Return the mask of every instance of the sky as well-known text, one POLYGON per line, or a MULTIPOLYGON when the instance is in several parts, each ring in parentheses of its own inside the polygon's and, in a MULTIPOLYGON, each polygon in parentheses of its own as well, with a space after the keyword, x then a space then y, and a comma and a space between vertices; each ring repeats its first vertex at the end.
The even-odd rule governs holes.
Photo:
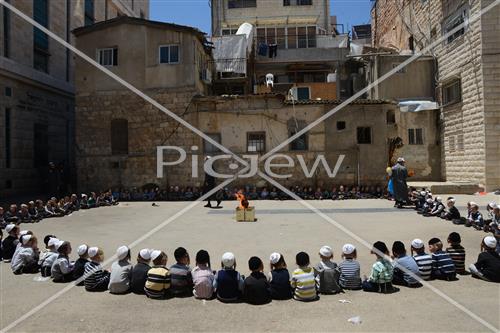
MULTIPOLYGON (((153 20, 167 22, 196 27, 205 33, 210 33, 210 13, 209 0, 150 0, 150 19, 153 20)), ((331 0, 331 15, 336 15, 338 24, 344 24, 346 32, 354 25, 370 23, 370 12, 372 0, 331 0)))

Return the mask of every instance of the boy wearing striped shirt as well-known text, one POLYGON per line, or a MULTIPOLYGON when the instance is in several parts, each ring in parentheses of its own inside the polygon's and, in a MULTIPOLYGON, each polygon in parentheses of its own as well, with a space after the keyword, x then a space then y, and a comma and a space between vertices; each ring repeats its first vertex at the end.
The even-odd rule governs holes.
POLYGON ((414 239, 411 243, 411 251, 419 269, 419 276, 424 280, 430 280, 432 268, 432 256, 425 252, 425 247, 424 242, 420 239, 414 239))
POLYGON ((144 290, 148 298, 157 299, 165 299, 169 294, 171 280, 169 271, 166 266, 168 259, 167 255, 162 251, 156 250, 151 252, 151 258, 153 263, 153 267, 148 271, 144 290))
POLYGON ((296 256, 296 263, 298 267, 292 274, 290 283, 293 290, 294 290, 294 294, 293 299, 301 301, 314 301, 318 299, 316 287, 316 283, 313 268, 309 267, 310 263, 309 255, 304 252, 299 252, 296 256))
POLYGON ((448 253, 452 260, 455 266, 456 273, 462 275, 466 274, 465 267, 465 259, 466 253, 464 247, 461 246, 461 238, 460 234, 456 232, 453 232, 449 234, 447 241, 449 245, 446 249, 446 253, 448 253))
POLYGON ((108 271, 102 270, 101 264, 104 259, 104 254, 102 250, 97 247, 90 247, 88 250, 88 254, 91 261, 86 263, 84 269, 84 274, 85 278, 84 283, 85 289, 88 291, 106 291, 108 288, 110 274, 108 271))
POLYGON ((351 244, 345 244, 342 249, 344 261, 339 264, 340 275, 339 282, 340 286, 344 289, 357 290, 361 289, 360 266, 359 262, 356 260, 357 256, 357 252, 355 246, 351 244))
POLYGON ((456 275, 455 266, 449 254, 442 250, 443 245, 440 239, 436 238, 432 238, 429 242, 429 249, 432 254, 432 264, 431 279, 440 279, 444 280, 451 281, 456 279, 456 275))
POLYGON ((176 264, 172 265, 170 268, 171 285, 170 290, 172 294, 179 297, 188 296, 192 296, 192 291, 193 283, 192 279, 191 270, 189 266, 190 262, 190 258, 188 253, 186 249, 182 247, 178 247, 174 252, 174 256, 176 260, 176 264))

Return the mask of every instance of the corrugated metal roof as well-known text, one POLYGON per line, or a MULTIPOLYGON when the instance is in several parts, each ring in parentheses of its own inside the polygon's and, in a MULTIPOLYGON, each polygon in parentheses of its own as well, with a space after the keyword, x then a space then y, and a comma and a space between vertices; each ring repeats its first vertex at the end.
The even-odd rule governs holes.
MULTIPOLYGON (((344 102, 344 100, 340 100, 336 99, 338 100, 308 100, 294 101, 288 100, 284 101, 284 104, 291 105, 293 104, 298 105, 325 104, 340 104, 344 102)), ((357 99, 348 104, 364 105, 385 104, 396 104, 396 101, 376 99, 378 100, 372 99, 357 99)))

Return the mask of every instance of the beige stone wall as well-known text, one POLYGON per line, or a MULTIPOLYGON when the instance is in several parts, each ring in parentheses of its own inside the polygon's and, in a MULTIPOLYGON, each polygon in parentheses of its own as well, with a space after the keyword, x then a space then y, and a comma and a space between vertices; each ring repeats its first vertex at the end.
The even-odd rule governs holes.
MULTIPOLYGON (((449 43, 441 43, 427 53, 436 57, 438 64, 438 85, 442 86, 455 78, 460 78, 462 87, 462 102, 442 107, 441 111, 442 127, 441 137, 443 158, 442 165, 444 178, 449 181, 464 181, 475 182, 485 185, 488 190, 498 188, 500 184, 497 173, 500 163, 498 159, 498 137, 494 134, 498 124, 496 101, 499 95, 497 84, 499 75, 496 70, 498 55, 498 32, 500 28, 498 7, 468 26, 464 35, 449 43)), ((415 47, 420 50, 442 35, 442 22, 463 4, 469 5, 469 17, 478 14, 481 9, 493 2, 489 0, 462 1, 458 0, 431 0, 424 2, 414 0, 405 2, 407 12, 413 8, 412 15, 399 15, 391 6, 392 1, 380 0, 376 4, 379 13, 392 11, 393 17, 374 17, 376 10, 372 11, 372 20, 378 20, 378 32, 375 24, 375 45, 390 46, 386 41, 391 40, 392 30, 406 36, 413 32, 418 42, 415 47), (388 21, 398 22, 398 16, 405 18, 405 23, 395 24, 388 21)))

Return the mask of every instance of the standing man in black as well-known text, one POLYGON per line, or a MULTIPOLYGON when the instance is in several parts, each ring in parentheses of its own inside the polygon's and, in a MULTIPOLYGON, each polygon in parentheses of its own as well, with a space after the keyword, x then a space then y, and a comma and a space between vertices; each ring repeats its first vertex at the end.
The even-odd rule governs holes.
MULTIPOLYGON (((209 192, 210 191, 215 188, 215 177, 205 172, 204 191, 203 189, 204 194, 209 192)), ((219 208, 221 202, 220 197, 215 194, 217 193, 214 193, 207 198, 207 204, 203 207, 212 208, 211 201, 211 200, 215 200, 218 202, 217 203, 216 207, 219 208)), ((206 155, 205 160, 206 162, 211 157, 206 155)))
POLYGON ((404 204, 408 203, 409 200, 408 195, 408 189, 406 181, 408 174, 407 170, 405 166, 405 161, 403 157, 398 157, 397 164, 392 167, 392 174, 391 176, 393 185, 394 197, 397 208, 402 208, 404 204))

